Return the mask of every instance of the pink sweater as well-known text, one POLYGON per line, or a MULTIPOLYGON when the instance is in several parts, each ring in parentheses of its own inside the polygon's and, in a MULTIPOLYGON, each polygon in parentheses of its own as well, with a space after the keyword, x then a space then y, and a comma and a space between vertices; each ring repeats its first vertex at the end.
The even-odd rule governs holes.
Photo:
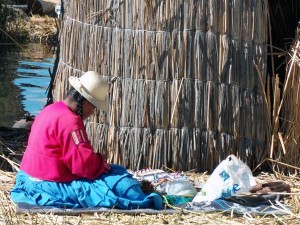
POLYGON ((82 178, 86 178, 91 180, 96 178, 103 173, 105 161, 100 153, 93 153, 93 148, 88 139, 82 119, 71 111, 63 101, 60 101, 44 108, 36 118, 32 126, 28 142, 28 144, 21 163, 20 169, 32 176, 44 180, 62 182, 67 182, 82 178))

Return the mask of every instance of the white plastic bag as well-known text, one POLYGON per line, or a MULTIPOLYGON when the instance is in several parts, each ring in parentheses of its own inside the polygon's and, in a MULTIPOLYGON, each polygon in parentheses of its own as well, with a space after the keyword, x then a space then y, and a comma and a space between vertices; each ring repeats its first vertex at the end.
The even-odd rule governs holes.
POLYGON ((221 162, 213 172, 207 181, 204 185, 201 191, 194 197, 193 202, 212 201, 218 198, 222 197, 226 197, 235 196, 244 193, 249 192, 251 186, 255 186, 256 182, 249 167, 235 156, 230 154, 226 159, 221 162))
POLYGON ((169 195, 173 195, 189 197, 193 198, 197 193, 196 189, 190 181, 186 180, 176 180, 172 181, 169 181, 166 186, 166 193, 169 195))

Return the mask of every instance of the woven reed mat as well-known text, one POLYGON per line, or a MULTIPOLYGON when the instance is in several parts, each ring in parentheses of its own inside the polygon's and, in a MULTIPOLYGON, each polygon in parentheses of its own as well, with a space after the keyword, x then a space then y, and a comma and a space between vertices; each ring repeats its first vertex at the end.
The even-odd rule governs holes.
POLYGON ((280 215, 286 215, 291 213, 290 208, 287 206, 278 202, 280 204, 259 204, 255 206, 247 206, 243 205, 233 202, 222 199, 218 199, 211 202, 205 202, 195 203, 189 202, 181 206, 182 207, 177 206, 173 208, 167 208, 162 210, 148 209, 139 209, 127 210, 119 209, 101 208, 97 207, 93 208, 78 208, 74 209, 56 208, 51 207, 47 206, 36 206, 20 203, 17 205, 16 212, 19 213, 37 213, 48 214, 50 213, 58 215, 77 215, 82 214, 105 213, 110 213, 133 214, 135 215, 140 214, 168 214, 183 213, 185 214, 193 212, 197 212, 210 213, 214 212, 233 213, 240 215, 242 215, 245 213, 256 215, 269 215, 273 214, 280 215))

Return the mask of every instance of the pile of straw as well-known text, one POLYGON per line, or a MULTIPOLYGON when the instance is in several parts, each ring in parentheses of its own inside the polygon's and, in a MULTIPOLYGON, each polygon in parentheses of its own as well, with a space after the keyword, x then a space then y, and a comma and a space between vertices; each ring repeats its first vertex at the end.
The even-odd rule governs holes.
POLYGON ((37 41, 41 43, 53 44, 57 44, 57 33, 58 29, 57 25, 56 18, 47 16, 43 16, 33 15, 35 16, 31 16, 29 22, 28 21, 29 27, 29 38, 30 40, 35 42, 37 41))
MULTIPOLYGON (((275 164, 276 168, 282 171, 297 171, 297 167, 300 168, 300 98, 299 94, 300 82, 300 27, 297 30, 297 35, 293 43, 289 52, 287 52, 286 63, 286 70, 285 79, 281 93, 277 91, 276 96, 282 95, 281 99, 277 103, 274 109, 274 123, 272 143, 273 149, 273 155, 276 160, 294 166, 294 168, 289 168, 282 164, 275 164)), ((279 86, 278 78, 276 78, 277 82, 274 82, 275 90, 279 90, 278 86, 279 86)))
POLYGON ((20 43, 33 42, 37 42, 46 44, 52 44, 57 42, 57 29, 56 18, 47 16, 40 16, 34 15, 30 16, 26 15, 23 11, 11 7, 6 10, 11 14, 7 17, 9 18, 5 25, 5 29, 0 27, 0 46, 20 45, 20 43))
POLYGON ((60 60, 54 86, 54 97, 56 101, 63 98, 69 86, 68 76, 80 76, 88 70, 96 70, 111 82, 109 97, 110 110, 107 115, 99 113, 86 123, 89 135, 96 150, 105 154, 110 162, 122 164, 131 169, 169 167, 182 170, 196 169, 200 171, 212 170, 229 154, 236 154, 251 167, 266 157, 269 140, 269 129, 267 110, 262 89, 266 75, 267 39, 267 14, 268 4, 267 0, 233 1, 194 0, 142 1, 136 0, 130 1, 89 0, 85 1, 64 1, 64 14, 62 23, 60 60))

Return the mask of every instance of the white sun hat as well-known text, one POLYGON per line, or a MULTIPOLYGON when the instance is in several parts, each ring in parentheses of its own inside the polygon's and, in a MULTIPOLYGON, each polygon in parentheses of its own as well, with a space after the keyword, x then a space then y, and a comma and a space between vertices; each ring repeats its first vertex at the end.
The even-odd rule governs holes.
POLYGON ((107 81, 98 73, 94 71, 89 71, 85 73, 79 78, 73 76, 69 77, 69 81, 72 86, 88 101, 94 105, 95 107, 100 108, 106 112, 108 111, 108 105, 106 101, 106 97, 108 93, 109 87, 109 85, 107 81))

